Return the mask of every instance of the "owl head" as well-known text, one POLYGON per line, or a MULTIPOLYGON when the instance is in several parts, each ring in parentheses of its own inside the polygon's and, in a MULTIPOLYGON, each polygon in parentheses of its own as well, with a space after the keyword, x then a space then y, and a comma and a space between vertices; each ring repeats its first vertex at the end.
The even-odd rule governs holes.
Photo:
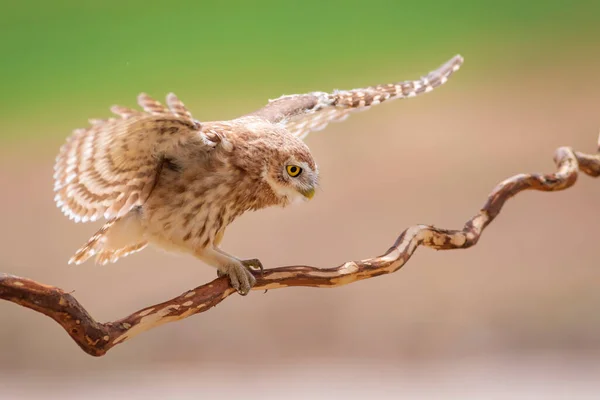
POLYGON ((270 126, 262 126, 254 131, 261 131, 255 138, 250 139, 246 142, 249 146, 248 150, 252 151, 253 158, 261 160, 260 178, 270 187, 273 195, 277 198, 276 202, 283 206, 301 201, 306 201, 313 198, 318 181, 318 168, 308 147, 303 141, 284 130, 272 125, 270 126))
POLYGON ((318 168, 307 146, 300 141, 296 142, 295 138, 290 138, 290 143, 286 146, 278 148, 268 160, 264 169, 262 176, 283 205, 309 200, 313 198, 318 181, 318 168))
POLYGON ((273 124, 257 118, 249 117, 229 122, 234 128, 232 138, 235 144, 236 154, 234 158, 236 164, 244 173, 266 185, 269 189, 263 200, 270 204, 277 204, 284 206, 289 204, 312 199, 318 184, 318 168, 308 146, 299 138, 289 133, 285 128, 278 124, 273 124))

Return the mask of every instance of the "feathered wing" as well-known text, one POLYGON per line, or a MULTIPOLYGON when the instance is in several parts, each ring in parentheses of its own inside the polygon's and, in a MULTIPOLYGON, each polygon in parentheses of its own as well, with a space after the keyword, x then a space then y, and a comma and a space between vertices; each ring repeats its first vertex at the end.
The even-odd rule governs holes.
POLYGON ((287 95, 271 101, 264 107, 248 115, 260 117, 275 123, 282 123, 291 134, 303 139, 310 132, 324 129, 330 122, 341 121, 348 117, 350 113, 367 109, 374 105, 394 99, 411 97, 428 92, 445 83, 452 74, 459 69, 463 62, 463 58, 459 54, 424 77, 416 80, 372 86, 364 88, 342 91, 336 91, 332 93, 316 92, 300 95, 287 95))
POLYGON ((115 262, 119 259, 131 254, 142 250, 148 245, 148 241, 144 237, 138 213, 129 213, 123 217, 112 218, 108 221, 81 247, 76 252, 69 260, 69 264, 81 264, 93 256, 96 256, 96 263, 103 265, 109 262, 115 262))
POLYGON ((207 137, 202 131, 201 124, 193 119, 185 107, 173 93, 167 97, 168 108, 143 93, 138 96, 138 102, 144 111, 139 111, 117 106, 110 108, 118 117, 105 120, 90 120, 91 127, 76 130, 61 148, 55 163, 55 200, 59 208, 70 218, 78 222, 93 221, 101 217, 110 220, 124 216, 134 207, 143 204, 152 190, 162 164, 162 158, 178 146, 193 141, 200 142, 209 147, 217 145, 216 138, 207 137))

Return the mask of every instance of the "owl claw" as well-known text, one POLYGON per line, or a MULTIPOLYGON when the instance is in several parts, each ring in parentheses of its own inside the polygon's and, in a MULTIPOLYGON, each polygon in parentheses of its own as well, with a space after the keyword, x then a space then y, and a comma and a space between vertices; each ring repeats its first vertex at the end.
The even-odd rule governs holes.
MULTIPOLYGON (((239 264, 232 264, 223 270, 219 269, 217 273, 219 277, 227 275, 229 278, 231 285, 240 295, 244 296, 248 294, 253 286, 256 284, 256 279, 250 270, 250 266, 246 266, 245 261, 243 261, 239 264)), ((248 260, 253 262, 259 260, 248 260)), ((261 268, 262 264, 260 264, 261 268)))
POLYGON ((264 268, 260 260, 256 259, 249 259, 247 260, 243 260, 241 261, 243 265, 251 270, 258 271, 260 271, 261 275, 261 277, 264 273, 264 268))

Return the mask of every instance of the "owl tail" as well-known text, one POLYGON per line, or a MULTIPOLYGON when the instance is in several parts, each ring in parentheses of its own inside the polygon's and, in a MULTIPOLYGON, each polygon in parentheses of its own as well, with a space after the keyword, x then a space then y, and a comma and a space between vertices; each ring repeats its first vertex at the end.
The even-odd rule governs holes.
POLYGON ((110 220, 106 223, 89 239, 87 243, 74 254, 69 261, 69 264, 81 264, 93 256, 97 256, 95 260, 97 264, 104 265, 109 262, 114 263, 120 258, 141 250, 147 246, 148 242, 143 239, 143 231, 141 225, 137 216, 127 214, 126 216, 110 220))

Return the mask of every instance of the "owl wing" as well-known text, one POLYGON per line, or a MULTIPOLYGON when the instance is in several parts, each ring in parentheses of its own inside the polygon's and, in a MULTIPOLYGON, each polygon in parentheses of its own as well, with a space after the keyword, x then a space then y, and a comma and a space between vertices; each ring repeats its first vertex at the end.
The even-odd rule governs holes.
POLYGON ((168 154, 179 146, 193 142, 204 145, 208 148, 216 146, 220 140, 214 133, 204 134, 200 123, 194 120, 181 101, 173 93, 167 96, 168 108, 143 93, 138 96, 138 103, 144 110, 139 111, 117 106, 110 108, 118 117, 105 120, 90 120, 91 127, 75 130, 60 150, 55 162, 54 187, 56 204, 69 218, 79 222, 93 221, 101 217, 108 219, 121 217, 134 207, 143 204, 150 194, 156 182, 157 177, 168 154))
POLYGON ((304 138, 312 131, 318 131, 323 129, 331 122, 344 120, 353 112, 366 110, 372 106, 387 101, 400 98, 414 97, 419 94, 426 93, 445 83, 453 72, 457 71, 463 63, 463 57, 457 55, 437 69, 431 72, 426 76, 416 80, 366 87, 366 88, 341 91, 336 91, 332 93, 316 92, 300 95, 286 95, 271 101, 264 107, 247 116, 257 116, 275 123, 282 123, 290 133, 300 138, 304 138))

